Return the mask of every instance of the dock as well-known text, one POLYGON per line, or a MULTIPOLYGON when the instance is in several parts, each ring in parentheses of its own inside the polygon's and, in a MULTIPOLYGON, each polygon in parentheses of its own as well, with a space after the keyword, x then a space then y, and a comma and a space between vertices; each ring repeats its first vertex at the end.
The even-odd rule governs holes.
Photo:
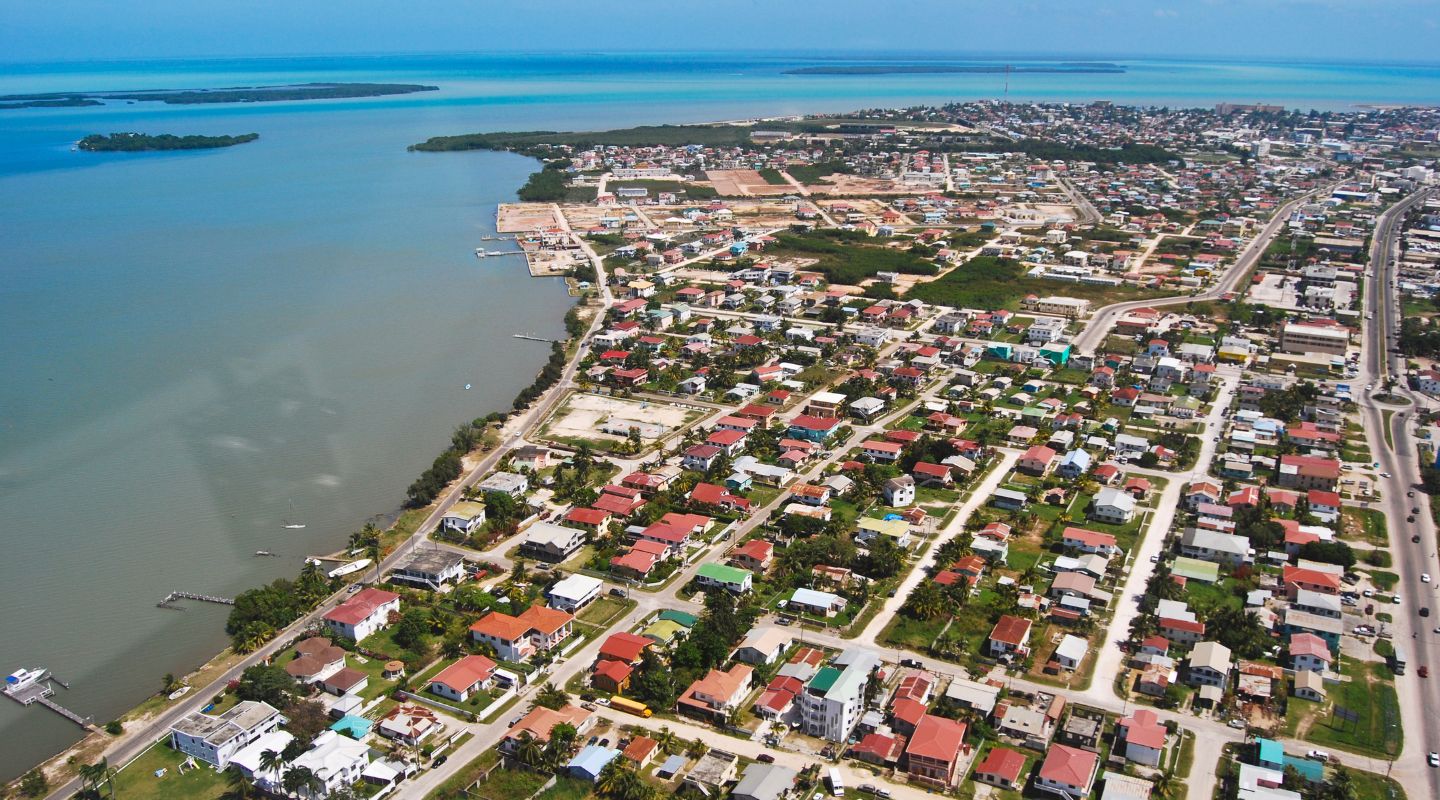
POLYGON ((161 601, 157 603, 157 607, 175 610, 185 610, 179 606, 175 605, 174 601, 184 599, 227 605, 235 605, 235 599, 181 591, 172 591, 161 601))
POLYGON ((52 698, 55 693, 52 682, 69 689, 69 684, 56 678, 47 670, 42 670, 42 677, 19 688, 6 687, 2 694, 26 707, 38 703, 87 730, 94 728, 91 718, 83 716, 55 702, 52 698))
POLYGON ((557 343, 558 340, 549 339, 526 334, 512 334, 513 338, 546 343, 557 343))

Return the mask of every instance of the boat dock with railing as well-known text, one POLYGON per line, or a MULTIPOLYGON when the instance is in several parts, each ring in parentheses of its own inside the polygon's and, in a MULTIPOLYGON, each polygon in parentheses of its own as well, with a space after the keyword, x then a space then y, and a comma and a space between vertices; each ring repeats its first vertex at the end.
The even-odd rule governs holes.
POLYGON ((182 591, 173 591, 158 603, 156 607, 177 610, 184 610, 180 606, 175 605, 174 601, 184 599, 227 605, 235 605, 235 600, 231 598, 212 596, 182 591))
POLYGON ((56 678, 45 668, 19 669, 6 677, 4 686, 0 693, 26 707, 37 703, 57 713, 75 723, 87 729, 93 728, 92 720, 68 709, 51 699, 55 693, 52 683, 57 684, 69 690, 69 684, 56 678))

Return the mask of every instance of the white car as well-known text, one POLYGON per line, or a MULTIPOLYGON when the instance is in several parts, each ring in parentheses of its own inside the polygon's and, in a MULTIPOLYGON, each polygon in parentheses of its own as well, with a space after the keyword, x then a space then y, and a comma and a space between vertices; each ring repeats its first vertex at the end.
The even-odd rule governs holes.
POLYGON ((1394 605, 1398 605, 1401 604, 1401 596, 1398 594, 1394 594, 1391 599, 1391 603, 1394 605))
POLYGON ((1428 765, 1433 768, 1440 767, 1440 754, 1432 750, 1428 755, 1428 765))
POLYGON ((1380 475, 1381 478, 1387 479, 1391 478, 1391 474, 1387 472, 1381 472, 1380 475))
POLYGON ((1423 583, 1431 583, 1431 577, 1429 573, 1421 573, 1421 579, 1423 583))

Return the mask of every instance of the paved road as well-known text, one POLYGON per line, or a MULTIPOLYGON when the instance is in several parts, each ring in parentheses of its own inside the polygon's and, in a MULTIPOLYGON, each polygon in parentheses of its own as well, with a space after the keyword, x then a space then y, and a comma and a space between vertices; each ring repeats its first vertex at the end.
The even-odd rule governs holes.
MULTIPOLYGON (((1422 572, 1440 576, 1440 565, 1435 558, 1437 538, 1428 509, 1428 497, 1420 491, 1418 453, 1408 429, 1413 407, 1383 406, 1366 397, 1361 397, 1361 409, 1374 458, 1391 477, 1379 479, 1377 487, 1384 498, 1377 506, 1386 513, 1395 570, 1400 576, 1401 606, 1392 609, 1396 647, 1408 650, 1408 674, 1396 678, 1406 745, 1394 766, 1393 775, 1413 796, 1440 797, 1440 779, 1425 763, 1426 753, 1440 751, 1440 699, 1439 674, 1432 681, 1417 677, 1418 666, 1440 666, 1440 637, 1429 630, 1432 624, 1417 615, 1421 606, 1440 611, 1435 584, 1421 581, 1422 572), (1384 410, 1395 411, 1391 420, 1393 448, 1380 433, 1385 428, 1384 410), (1418 508, 1414 523, 1404 521, 1418 508), (1412 534, 1420 537, 1418 544, 1410 541, 1412 534), (1417 791, 1425 785, 1429 792, 1417 791)), ((1395 277, 1394 246, 1405 211, 1426 195, 1419 192, 1397 203, 1380 217, 1373 235, 1365 304, 1367 315, 1374 314, 1365 324, 1362 380, 1379 389, 1388 376, 1404 382, 1404 359, 1391 353, 1399 320, 1399 297, 1392 287, 1395 277)), ((1406 388, 1397 393, 1415 398, 1406 388)))
POLYGON ((1213 287, 1201 293, 1160 299, 1130 301, 1109 305, 1099 310, 1093 315, 1086 328, 1074 341, 1076 352, 1092 353, 1100 345, 1118 317, 1135 309, 1166 306, 1215 299, 1234 289, 1264 252, 1275 235, 1285 226, 1291 215, 1298 207, 1322 194, 1328 193, 1332 187, 1327 186, 1296 198, 1278 208, 1269 221, 1242 252, 1234 263, 1213 287))

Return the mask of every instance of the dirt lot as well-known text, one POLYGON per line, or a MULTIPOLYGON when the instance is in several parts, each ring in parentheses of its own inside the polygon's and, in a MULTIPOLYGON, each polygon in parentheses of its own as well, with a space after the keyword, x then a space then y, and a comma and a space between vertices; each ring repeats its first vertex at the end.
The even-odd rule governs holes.
POLYGON ((561 226, 561 222, 549 204, 519 203, 515 204, 500 204, 497 213, 497 230, 502 233, 526 232, 542 228, 561 226))
POLYGON ((774 185, 767 183, 757 170, 739 169, 737 170, 711 170, 706 172, 706 176, 719 194, 723 196, 774 195, 785 195, 795 191, 789 184, 774 185))
POLYGON ((632 423, 640 428, 642 441, 652 441, 687 425, 701 416, 700 412, 669 405, 590 394, 576 393, 567 399, 542 428, 542 435, 559 439, 581 439, 599 442, 620 442, 626 440, 624 435, 601 432, 601 427, 607 422, 623 424, 632 423))

